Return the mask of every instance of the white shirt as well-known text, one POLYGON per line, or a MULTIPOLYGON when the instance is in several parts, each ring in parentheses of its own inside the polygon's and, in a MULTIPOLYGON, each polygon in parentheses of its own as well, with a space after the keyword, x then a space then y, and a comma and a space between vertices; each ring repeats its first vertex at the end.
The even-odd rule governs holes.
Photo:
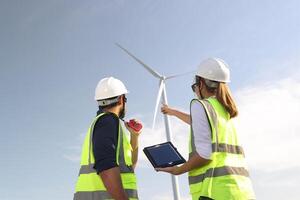
POLYGON ((212 153, 212 146, 211 131, 208 119, 205 110, 203 106, 200 102, 196 101, 193 101, 191 108, 192 127, 194 135, 194 140, 197 152, 202 158, 209 159, 212 153))

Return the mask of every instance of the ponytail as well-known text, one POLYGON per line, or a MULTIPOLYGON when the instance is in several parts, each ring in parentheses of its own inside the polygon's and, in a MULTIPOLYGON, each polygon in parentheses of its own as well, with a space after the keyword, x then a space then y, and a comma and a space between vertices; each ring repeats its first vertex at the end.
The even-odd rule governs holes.
MULTIPOLYGON (((196 76, 196 84, 197 82, 200 86, 201 82, 202 82, 206 88, 206 89, 208 92, 216 95, 216 99, 221 103, 230 116, 230 118, 233 118, 237 116, 238 114, 238 110, 232 96, 229 88, 226 83, 214 81, 202 78, 203 77, 196 76)), ((200 94, 201 96, 201 91, 200 94)))
POLYGON ((219 102, 223 105, 228 113, 229 113, 231 119, 237 116, 238 114, 238 110, 234 101, 231 94, 229 87, 224 83, 221 83, 220 81, 218 88, 217 87, 216 97, 219 102))

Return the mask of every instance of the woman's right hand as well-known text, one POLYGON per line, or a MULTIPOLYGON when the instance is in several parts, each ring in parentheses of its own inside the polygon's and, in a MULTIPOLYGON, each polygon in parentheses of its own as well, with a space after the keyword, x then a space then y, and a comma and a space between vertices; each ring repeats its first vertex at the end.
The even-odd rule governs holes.
POLYGON ((164 114, 177 117, 178 118, 184 122, 188 124, 191 124, 191 118, 189 114, 182 112, 173 108, 170 108, 168 105, 164 104, 163 104, 161 108, 161 112, 164 114))
POLYGON ((164 114, 172 116, 170 115, 174 115, 174 109, 170 108, 168 105, 164 104, 163 104, 161 108, 161 112, 164 114))

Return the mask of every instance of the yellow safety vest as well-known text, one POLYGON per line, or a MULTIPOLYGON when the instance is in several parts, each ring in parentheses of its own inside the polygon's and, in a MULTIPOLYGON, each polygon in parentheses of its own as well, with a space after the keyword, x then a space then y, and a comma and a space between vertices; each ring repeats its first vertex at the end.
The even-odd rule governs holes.
MULTIPOLYGON (((239 143, 237 136, 236 131, 228 112, 224 108, 220 102, 215 98, 209 98, 204 100, 192 99, 191 104, 195 101, 199 101, 205 109, 212 132, 212 153, 210 158, 211 162, 208 164, 190 171, 188 176, 190 191, 193 200, 198 200, 200 196, 208 197, 217 200, 244 200, 255 199, 255 195, 253 191, 252 185, 247 168, 245 163, 243 150, 239 143)), ((192 126, 191 127, 191 132, 189 144, 189 157, 193 156, 196 151, 192 126)))
MULTIPOLYGON (((107 191, 100 176, 97 173, 93 167, 95 162, 93 151, 92 142, 93 130, 95 124, 99 118, 107 113, 102 113, 96 117, 93 122, 89 128, 84 141, 81 158, 80 169, 74 196, 74 200, 97 200, 112 199, 111 195, 107 191)), ((116 161, 119 166, 121 174, 121 178, 123 187, 128 196, 130 200, 138 199, 137 190, 136 177, 133 170, 132 165, 132 148, 126 134, 124 129, 123 129, 120 120, 119 126, 118 137, 118 141, 116 153, 116 161)))

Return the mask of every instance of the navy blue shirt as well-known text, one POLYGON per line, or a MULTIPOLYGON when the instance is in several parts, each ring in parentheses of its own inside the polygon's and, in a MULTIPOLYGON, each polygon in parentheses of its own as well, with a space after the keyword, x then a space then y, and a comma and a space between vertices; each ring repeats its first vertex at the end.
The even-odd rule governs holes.
MULTIPOLYGON (((98 119, 94 127, 93 136, 93 151, 95 160, 94 169, 99 173, 105 170, 118 166, 116 160, 116 153, 118 141, 119 120, 118 116, 112 113, 108 113, 98 119)), ((97 113, 98 116, 101 112, 100 109, 97 113)))

